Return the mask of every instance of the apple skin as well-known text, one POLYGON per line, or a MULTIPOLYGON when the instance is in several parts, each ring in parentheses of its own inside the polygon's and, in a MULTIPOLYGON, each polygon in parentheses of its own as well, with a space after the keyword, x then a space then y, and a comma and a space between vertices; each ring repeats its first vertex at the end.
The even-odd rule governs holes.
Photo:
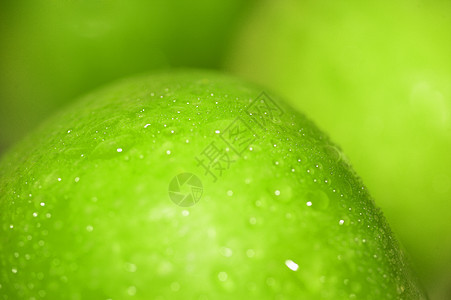
POLYGON ((349 1, 325 4, 321 1, 264 1, 245 24, 232 49, 227 66, 229 71, 257 83, 270 87, 319 123, 322 128, 337 140, 385 213, 391 225, 411 254, 422 280, 437 298, 451 298, 451 275, 449 266, 451 262, 451 178, 450 174, 451 160, 449 153, 451 146, 451 40, 448 35, 451 30, 451 1, 349 1))
POLYGON ((249 109, 263 90, 241 80, 207 71, 180 71, 148 75, 121 81, 87 95, 53 117, 6 154, 0 162, 0 292, 2 299, 185 299, 425 299, 424 295, 409 268, 405 257, 383 216, 339 149, 307 119, 277 98, 272 97, 282 115, 269 121, 262 110, 260 116, 249 109), (202 181, 203 193, 199 202, 189 207, 176 206, 168 197, 168 186, 175 175, 191 172, 202 181), (216 180, 201 167, 197 160, 212 141, 233 161, 216 180), (227 151, 227 129, 238 117, 249 129, 247 137, 253 140, 240 155, 227 151))

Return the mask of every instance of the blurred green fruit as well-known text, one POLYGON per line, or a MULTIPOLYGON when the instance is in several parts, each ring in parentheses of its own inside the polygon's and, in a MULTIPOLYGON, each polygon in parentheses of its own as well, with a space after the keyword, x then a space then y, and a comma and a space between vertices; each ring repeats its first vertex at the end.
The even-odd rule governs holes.
POLYGON ((158 68, 175 67, 192 67, 213 68, 219 65, 231 32, 249 4, 240 0, 224 0, 216 1, 154 0, 150 1, 138 0, 127 1, 123 0, 87 1, 38 0, 29 2, 15 1, 1 1, 0 10, 0 152, 47 117, 47 115, 73 98, 106 82, 132 74, 158 68))
POLYGON ((278 100, 239 80, 208 72, 164 73, 122 81, 88 95, 51 119, 8 153, 0 163, 0 295, 5 299, 277 299, 424 299, 406 264, 406 260, 382 215, 338 148, 306 118, 278 100))
POLYGON ((320 123, 323 129, 337 139, 385 212, 390 223, 399 234, 401 240, 411 252, 423 278, 431 289, 441 293, 442 298, 451 298, 451 201, 451 157, 448 152, 451 147, 451 1, 345 1, 338 2, 285 0, 281 1, 266 1, 250 19, 237 40, 230 58, 230 70, 253 81, 270 87, 291 101, 292 105, 301 109, 320 123))

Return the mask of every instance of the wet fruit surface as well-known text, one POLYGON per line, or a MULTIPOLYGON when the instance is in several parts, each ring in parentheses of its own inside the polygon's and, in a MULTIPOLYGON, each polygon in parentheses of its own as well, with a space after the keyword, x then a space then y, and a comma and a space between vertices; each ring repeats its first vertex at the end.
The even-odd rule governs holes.
POLYGON ((383 216, 339 149, 308 120, 278 99, 236 79, 208 72, 165 73, 125 80, 90 94, 54 117, 5 156, 0 163, 0 292, 2 299, 175 299, 253 298, 258 299, 312 298, 319 299, 418 299, 422 295, 383 216))

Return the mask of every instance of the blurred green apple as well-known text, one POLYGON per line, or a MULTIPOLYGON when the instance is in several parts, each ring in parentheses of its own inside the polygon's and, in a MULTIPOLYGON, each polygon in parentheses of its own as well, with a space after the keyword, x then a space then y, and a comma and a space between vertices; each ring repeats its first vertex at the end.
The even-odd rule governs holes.
POLYGON ((93 0, 68 1, 58 0, 39 0, 30 2, 16 1, 0 1, 0 152, 9 145, 46 118, 48 114, 62 106, 73 98, 106 82, 129 75, 154 69, 170 67, 192 67, 213 68, 218 67, 231 32, 250 3, 239 0, 223 0, 217 1, 197 0, 193 1, 179 0, 107 0, 103 1, 93 0))
POLYGON ((451 147, 451 37, 451 1, 342 1, 338 2, 285 0, 264 2, 247 23, 232 49, 228 67, 235 73, 271 88, 288 98, 293 106, 300 108, 319 122, 323 129, 337 139, 385 212, 390 223, 399 234, 401 240, 411 252, 423 278, 431 289, 441 293, 441 298, 451 298, 451 272, 451 201, 451 157, 448 152, 451 147))
POLYGON ((4 299, 293 299, 424 299, 401 251, 383 216, 339 149, 305 117, 280 101, 237 79, 209 72, 182 71, 175 73, 162 73, 122 81, 88 95, 49 120, 3 157, 0 166, 0 293, 4 299))

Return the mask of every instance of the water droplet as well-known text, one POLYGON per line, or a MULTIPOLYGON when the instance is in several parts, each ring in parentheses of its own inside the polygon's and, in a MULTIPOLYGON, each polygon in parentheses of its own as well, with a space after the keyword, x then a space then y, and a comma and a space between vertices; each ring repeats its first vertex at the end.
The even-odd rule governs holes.
POLYGON ((46 203, 42 202, 41 201, 40 206, 44 207, 42 206, 45 206, 45 204, 46 203))
POLYGON ((79 182, 80 178, 79 177, 75 177, 74 181, 77 183, 79 182))
POLYGON ((170 149, 169 151, 168 149, 166 152, 167 155, 170 155, 171 153, 170 149))
POLYGON ((311 191, 307 192, 304 196, 307 206, 311 206, 313 208, 317 209, 322 210, 326 209, 329 205, 329 199, 328 195, 324 192, 320 190, 314 190, 316 191, 311 191))
POLYGON ((285 263, 286 266, 293 271, 297 271, 299 267, 298 264, 297 265, 294 261, 290 260, 286 260, 285 263))
POLYGON ((136 295, 136 291, 137 291, 135 286, 130 286, 129 288, 128 286, 127 293, 131 296, 132 296, 136 295))
POLYGON ((118 153, 122 152, 122 148, 117 148, 117 152, 120 152, 118 153))
POLYGON ((277 190, 273 193, 277 196, 278 196, 282 193, 278 190, 277 190))
POLYGON ((14 274, 18 273, 18 272, 17 268, 12 268, 11 272, 12 270, 12 274, 13 272, 14 274))
POLYGON ((131 263, 126 263, 125 266, 126 271, 132 273, 136 272, 137 268, 135 264, 131 263))
POLYGON ((255 255, 255 250, 251 249, 249 249, 246 251, 246 255, 250 258, 254 257, 255 255))
POLYGON ((218 275, 218 279, 223 282, 227 280, 228 278, 228 274, 225 272, 219 272, 218 275))
POLYGON ((228 196, 233 196, 233 191, 232 190, 228 190, 227 193, 228 196))
POLYGON ((220 251, 221 255, 225 256, 226 257, 231 257, 233 253, 233 251, 229 248, 225 247, 221 247, 220 251))
POLYGON ((339 220, 339 225, 343 225, 344 224, 344 220, 339 220))
POLYGON ((33 212, 33 217, 37 217, 38 216, 37 212, 33 212))
POLYGON ((189 211, 187 210, 183 210, 182 212, 182 216, 188 216, 189 215, 189 211))
POLYGON ((86 228, 86 229, 88 232, 92 232, 94 228, 93 227, 92 225, 88 225, 86 228))

